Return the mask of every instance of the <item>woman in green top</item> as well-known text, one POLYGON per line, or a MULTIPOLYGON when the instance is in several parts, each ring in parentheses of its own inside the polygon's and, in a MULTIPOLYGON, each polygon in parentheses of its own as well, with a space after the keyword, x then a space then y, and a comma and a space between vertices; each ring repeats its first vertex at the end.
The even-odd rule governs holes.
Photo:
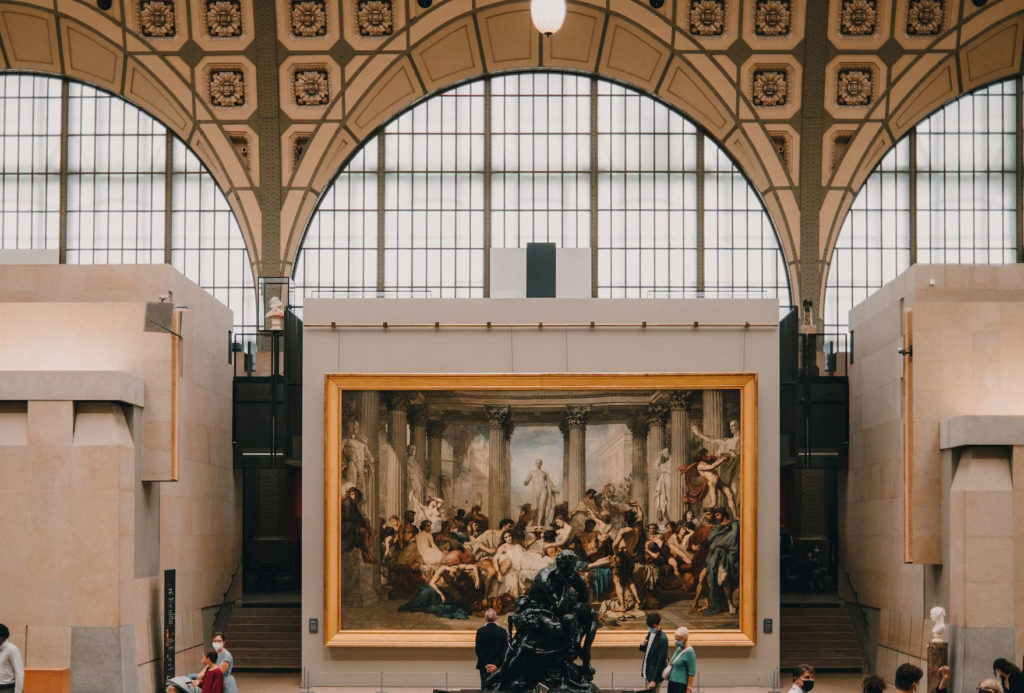
POLYGON ((676 649, 669 661, 670 672, 668 678, 668 693, 683 693, 692 688, 696 670, 696 657, 693 648, 688 646, 689 630, 685 627, 679 627, 674 633, 676 649))

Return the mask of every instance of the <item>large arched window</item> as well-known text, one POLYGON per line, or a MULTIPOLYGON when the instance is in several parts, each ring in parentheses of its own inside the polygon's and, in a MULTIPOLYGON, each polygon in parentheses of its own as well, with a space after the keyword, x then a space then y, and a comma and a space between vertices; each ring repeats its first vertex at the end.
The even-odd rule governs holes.
POLYGON ((1016 189, 1021 175, 1017 144, 1021 137, 1019 79, 1011 79, 965 95, 925 119, 891 149, 868 178, 845 219, 830 266, 826 290, 824 320, 827 335, 842 342, 848 329, 848 311, 914 263, 1001 264, 1017 262, 1021 203, 1016 189))
POLYGON ((72 264, 170 264, 233 309, 236 332, 254 334, 259 325, 253 277, 242 234, 222 192, 190 149, 156 120, 120 98, 79 83, 44 76, 0 74, 0 201, 0 250, 39 250, 51 261, 72 264))
POLYGON ((388 124, 355 155, 324 194, 308 228, 294 269, 292 304, 300 308, 304 296, 376 296, 481 297, 488 294, 487 258, 491 248, 520 248, 532 241, 552 242, 562 248, 590 248, 597 297, 724 297, 771 296, 789 302, 788 278, 779 244, 759 197, 723 151, 688 120, 651 97, 599 79, 559 73, 523 73, 475 81, 427 99, 388 124))

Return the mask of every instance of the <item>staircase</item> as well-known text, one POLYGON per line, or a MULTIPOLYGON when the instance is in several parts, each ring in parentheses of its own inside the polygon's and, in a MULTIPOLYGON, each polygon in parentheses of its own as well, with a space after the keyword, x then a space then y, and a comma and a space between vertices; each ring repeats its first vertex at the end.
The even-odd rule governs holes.
POLYGON ((846 608, 838 603, 783 604, 781 609, 780 640, 780 665, 783 679, 787 680, 788 673, 798 664, 811 664, 817 671, 834 672, 864 672, 866 665, 854 625, 846 608))
POLYGON ((236 671, 288 672, 301 670, 300 617, 300 607, 296 604, 275 605, 271 604, 245 605, 235 606, 225 634, 226 643, 232 654, 236 671))

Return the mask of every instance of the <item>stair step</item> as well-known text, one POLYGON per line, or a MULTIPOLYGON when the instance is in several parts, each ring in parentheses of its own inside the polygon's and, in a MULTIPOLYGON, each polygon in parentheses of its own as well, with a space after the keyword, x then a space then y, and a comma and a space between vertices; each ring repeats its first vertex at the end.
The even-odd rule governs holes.
POLYGON ((263 605, 257 606, 235 606, 224 637, 230 644, 237 671, 277 671, 284 672, 299 671, 301 667, 301 608, 290 604, 286 606, 263 605))

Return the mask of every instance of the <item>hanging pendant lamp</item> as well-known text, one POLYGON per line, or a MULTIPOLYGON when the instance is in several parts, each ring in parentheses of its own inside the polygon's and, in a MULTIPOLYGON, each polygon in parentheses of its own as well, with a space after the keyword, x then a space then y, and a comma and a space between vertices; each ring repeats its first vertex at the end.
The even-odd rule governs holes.
POLYGON ((566 0, 531 0, 530 9, 532 21, 538 31, 549 37, 561 27, 566 17, 566 0))

